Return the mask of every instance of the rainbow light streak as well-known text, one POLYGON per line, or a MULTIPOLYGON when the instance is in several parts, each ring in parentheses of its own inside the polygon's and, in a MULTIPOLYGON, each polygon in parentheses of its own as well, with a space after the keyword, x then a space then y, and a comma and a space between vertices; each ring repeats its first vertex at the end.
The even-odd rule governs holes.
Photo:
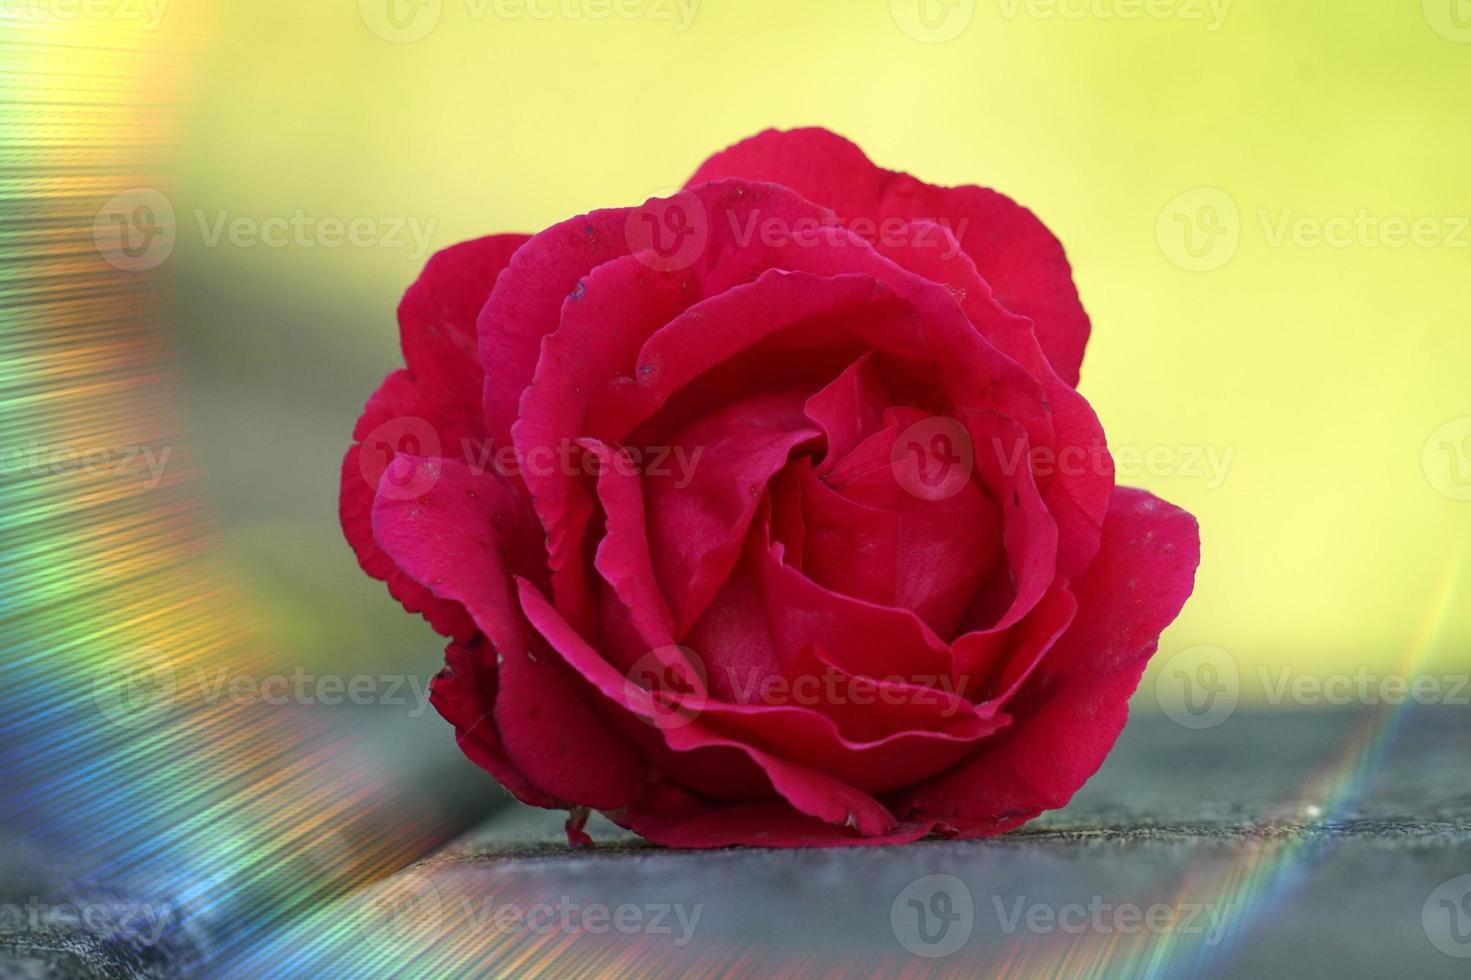
MULTIPOLYGON (((91 236, 103 202, 133 187, 163 187, 194 64, 210 43, 211 3, 201 1, 168 10, 164 28, 150 32, 130 20, 23 16, 0 19, 0 459, 0 633, 5 639, 5 678, 0 690, 0 747, 5 783, 0 829, 27 837, 47 853, 84 857, 85 873, 174 904, 183 915, 180 940, 202 959, 242 972, 300 973, 326 957, 347 975, 375 975, 409 968, 435 975, 478 972, 568 975, 650 971, 668 963, 669 949, 630 942, 616 955, 593 954, 573 936, 395 934, 369 942, 381 911, 372 899, 330 900, 388 876, 431 850, 449 832, 326 720, 286 709, 212 702, 187 681, 196 669, 257 676, 279 668, 281 660, 262 648, 249 596, 213 556, 214 519, 200 491, 174 389, 171 349, 159 325, 167 318, 168 268, 129 273, 104 261, 91 236), (158 482, 123 470, 126 454, 144 447, 169 457, 158 482)), ((1164 975, 1211 968, 1285 898, 1324 844, 1268 826, 1225 868, 1199 866, 1160 888, 1161 899, 1207 896, 1238 911, 1225 948, 1209 953, 1180 935, 1019 940, 1001 961, 922 963, 898 955, 886 962, 803 957, 785 971, 1004 976, 1164 975)), ((1330 823, 1347 810, 1398 726, 1400 711, 1387 711, 1366 722, 1336 759, 1279 810, 1291 823, 1330 823)), ((1406 674, 1423 665, 1448 622, 1466 547, 1464 534, 1453 547, 1419 633, 1404 654, 1406 674)), ((680 954, 684 974, 710 977, 760 960, 752 951, 708 948, 680 954)))
POLYGON ((449 834, 330 723, 306 712, 209 698, 193 676, 264 676, 282 665, 258 640, 261 614, 213 554, 214 520, 202 495, 179 408, 166 335, 168 268, 129 272, 106 260, 93 235, 94 222, 113 196, 137 187, 163 188, 195 60, 204 54, 212 5, 201 2, 170 8, 159 31, 123 17, 88 18, 77 5, 9 5, 0 21, 0 365, 0 633, 5 639, 5 678, 0 690, 0 747, 5 783, 0 830, 76 874, 175 912, 169 941, 186 961, 224 963, 329 895, 387 875, 449 834), (392 828, 365 832, 364 818, 391 812, 392 828))

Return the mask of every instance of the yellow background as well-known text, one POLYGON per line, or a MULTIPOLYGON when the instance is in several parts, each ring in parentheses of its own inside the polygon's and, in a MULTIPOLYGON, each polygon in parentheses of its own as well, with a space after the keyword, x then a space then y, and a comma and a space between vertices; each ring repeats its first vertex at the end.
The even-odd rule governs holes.
MULTIPOLYGON (((217 5, 196 65, 192 107, 171 189, 178 212, 179 342, 233 554, 249 569, 286 645, 301 657, 432 666, 437 644, 357 571, 335 527, 336 466, 354 418, 377 378, 397 364, 392 309, 423 261, 408 249, 208 246, 195 215, 411 218, 434 222, 433 248, 492 231, 531 231, 592 207, 632 203, 681 183, 707 154, 768 126, 823 125, 853 138, 878 162, 938 183, 987 183, 1033 208, 1065 243, 1095 329, 1081 381, 1116 447, 1163 447, 1175 469, 1131 478, 1199 516, 1205 552, 1195 597, 1163 643, 1160 658, 1200 643, 1225 647, 1250 676, 1262 665, 1316 672, 1398 669, 1423 644, 1426 670, 1471 668, 1471 577, 1460 573, 1457 546, 1471 524, 1471 502, 1452 498, 1471 471, 1471 440, 1422 455, 1433 432, 1471 414, 1471 230, 1453 219, 1471 215, 1471 11, 1463 0, 1235 0, 1219 22, 1204 0, 1071 0, 1064 8, 999 0, 931 8, 958 37, 938 43, 906 34, 888 0, 703 0, 687 31, 660 17, 589 19, 599 0, 554 0, 585 16, 504 17, 472 0, 442 0, 433 29, 421 40, 394 44, 370 30, 376 0, 258 0, 217 5), (1388 248, 1355 231, 1347 248, 1273 240, 1284 214, 1319 222, 1363 212, 1381 219, 1436 218, 1437 243, 1388 248), (1214 212, 1225 231, 1206 271, 1188 271, 1179 221, 1207 222, 1223 197, 1238 213, 1214 212), (1232 455, 1220 485, 1182 466, 1197 449, 1232 455)), ((168 13, 164 33, 195 23, 168 13)))

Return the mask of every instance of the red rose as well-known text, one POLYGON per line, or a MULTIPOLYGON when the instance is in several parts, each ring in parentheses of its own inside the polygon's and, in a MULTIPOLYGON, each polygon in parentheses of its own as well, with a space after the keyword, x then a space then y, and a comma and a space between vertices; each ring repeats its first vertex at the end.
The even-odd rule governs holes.
POLYGON ((761 134, 714 157, 672 198, 575 217, 532 237, 498 235, 435 255, 399 308, 405 362, 370 400, 345 461, 340 515, 362 566, 452 641, 432 695, 466 753, 529 805, 594 810, 648 838, 671 846, 860 844, 1000 834, 1068 801, 1114 745, 1145 663, 1191 591, 1199 553, 1195 520, 1139 490, 1117 489, 1101 426, 1075 386, 1089 327, 1060 244, 1031 213, 991 189, 935 187, 873 166, 855 145, 822 130, 761 134))

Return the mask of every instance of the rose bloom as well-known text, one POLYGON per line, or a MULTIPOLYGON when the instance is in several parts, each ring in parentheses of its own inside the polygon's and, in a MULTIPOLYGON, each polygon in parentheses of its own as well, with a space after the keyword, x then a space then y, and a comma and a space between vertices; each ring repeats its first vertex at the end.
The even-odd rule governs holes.
POLYGON ((534 236, 500 235, 461 244, 435 255, 398 309, 405 368, 390 375, 367 404, 342 470, 341 523, 364 569, 451 641, 431 695, 465 753, 526 804, 569 810, 568 837, 578 843, 590 808, 652 841, 672 846, 873 844, 1001 834, 1069 801, 1115 744, 1147 659, 1191 592, 1200 549, 1193 517, 1141 491, 1117 487, 1099 420, 1075 387, 1090 328, 1060 243, 1030 212, 992 189, 938 187, 874 166, 854 144, 823 130, 763 133, 713 157, 672 197, 575 217, 534 236), (1038 456, 1075 465, 1035 467, 1038 456))

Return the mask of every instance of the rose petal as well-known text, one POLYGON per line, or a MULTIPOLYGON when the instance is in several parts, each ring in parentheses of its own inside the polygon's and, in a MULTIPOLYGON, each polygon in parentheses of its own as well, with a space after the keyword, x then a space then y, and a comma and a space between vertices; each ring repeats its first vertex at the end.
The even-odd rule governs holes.
POLYGON ((671 447, 689 469, 686 486, 675 472, 644 477, 654 569, 675 617, 676 635, 683 636, 708 607, 733 567, 767 484, 787 463, 794 450, 817 441, 820 432, 808 423, 801 410, 802 398, 779 392, 742 400, 683 429, 673 438, 671 447))
POLYGON ((1030 322, 1007 311, 997 302, 966 252, 948 250, 954 239, 946 229, 921 221, 913 224, 932 233, 922 238, 918 233, 890 246, 881 241, 874 246, 881 254, 929 280, 947 285, 957 296, 969 320, 1002 351, 1027 368, 1041 382, 1053 420, 1054 438, 1050 443, 1033 445, 1030 461, 1035 463, 1034 476, 1059 530, 1058 568, 1065 577, 1076 578, 1096 554, 1114 483, 1114 467, 1099 420, 1090 405, 1069 382, 1060 378, 1041 350, 1030 322), (941 247, 920 247, 916 242, 937 242, 941 247))
POLYGON ((809 200, 834 209, 851 228, 873 231, 864 237, 880 238, 886 218, 945 220, 1006 308, 1033 320, 1038 340, 1060 377, 1075 387, 1091 324, 1077 294, 1067 257, 1059 241, 1030 211, 995 190, 973 186, 941 187, 926 184, 907 174, 877 168, 855 144, 826 130, 815 128, 784 132, 769 130, 718 153, 704 163, 685 186, 694 189, 709 181, 733 178, 782 184, 809 200), (854 219, 867 219, 867 227, 854 219))
POLYGON ((1115 492, 1098 558, 1077 587, 1077 617, 1007 707, 1018 723, 984 745, 979 754, 951 775, 918 790, 906 811, 942 819, 964 837, 1003 833, 1050 809, 1061 807, 1096 772, 1124 727, 1130 698, 1164 628, 1174 619, 1190 594, 1200 553, 1196 521, 1188 514, 1144 492, 1122 488, 1115 492))
POLYGON ((803 536, 801 543, 802 571, 825 588, 875 604, 896 605, 901 565, 900 555, 902 520, 900 514, 872 507, 842 495, 818 477, 808 458, 791 467, 796 478, 772 489, 773 513, 780 507, 779 498, 788 494, 796 498, 801 509, 803 536))
POLYGON ((929 834, 933 826, 927 821, 906 821, 881 834, 865 837, 854 828, 827 824, 780 803, 714 804, 670 785, 656 785, 641 801, 618 813, 608 814, 614 821, 649 840, 665 846, 696 849, 735 846, 772 847, 824 847, 902 844, 917 840, 929 834))
MULTIPOLYGON (((663 728, 661 733, 669 747, 676 752, 690 752, 705 748, 733 748, 745 754, 763 770, 774 792, 800 812, 832 824, 853 826, 865 836, 884 833, 896 826, 894 818, 877 800, 831 776, 791 763, 752 746, 716 735, 697 719, 688 724, 663 728)), ((528 619, 569 667, 586 679, 609 703, 632 713, 638 709, 629 699, 627 681, 574 631, 531 582, 521 578, 517 583, 521 605, 528 619)))
POLYGON ((499 235, 458 244, 434 255, 398 307, 401 345, 408 368, 392 373, 369 401, 354 430, 354 442, 342 464, 339 515, 346 536, 366 573, 387 583, 391 594, 411 612, 422 613, 439 633, 468 642, 475 629, 456 605, 435 601, 428 591, 400 572, 376 544, 371 531, 371 508, 384 469, 398 452, 464 459, 466 448, 477 446, 485 434, 477 404, 482 374, 476 354, 476 317, 500 274, 527 236, 499 235))
POLYGON ((1001 515, 997 506, 975 479, 965 479, 955 492, 933 500, 918 496, 896 476, 894 465, 896 443, 902 435, 931 417, 915 408, 893 408, 885 412, 885 426, 863 442, 829 473, 829 482, 845 498, 896 517, 899 522, 891 577, 894 587, 886 602, 913 610, 940 636, 953 636, 956 625, 981 583, 994 573, 1003 556, 1001 515))
POLYGON ((517 798, 530 805, 554 809, 558 803, 536 787, 508 759, 496 728, 493 711, 498 688, 493 648, 482 638, 469 646, 453 643, 446 648, 446 666, 430 683, 430 699, 435 708, 455 728, 457 744, 470 760, 485 769, 517 798))
POLYGON ((641 785, 641 764, 624 740, 593 711, 578 687, 577 679, 530 636, 511 588, 510 574, 530 574, 541 579, 538 529, 518 495, 495 474, 478 474, 451 460, 420 461, 441 470, 432 488, 416 500, 400 500, 380 495, 374 506, 373 529, 382 547, 407 574, 442 600, 460 603, 495 645, 499 681, 493 716, 507 758, 542 794, 567 803, 612 809, 627 804, 641 785))

